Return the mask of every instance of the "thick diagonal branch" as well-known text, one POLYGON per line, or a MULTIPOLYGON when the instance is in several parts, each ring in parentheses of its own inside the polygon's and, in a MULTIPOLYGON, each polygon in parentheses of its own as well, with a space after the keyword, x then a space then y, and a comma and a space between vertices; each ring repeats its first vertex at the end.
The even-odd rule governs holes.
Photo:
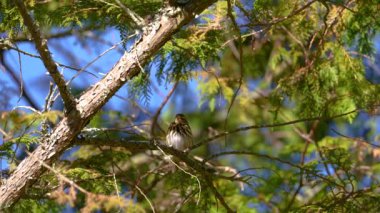
POLYGON ((66 83, 63 77, 59 72, 56 64, 52 58, 51 54, 47 45, 47 40, 42 38, 39 28, 28 13, 23 0, 16 0, 15 3, 19 10, 24 21, 24 23, 27 27, 32 37, 38 51, 41 57, 43 63, 46 68, 56 84, 58 88, 64 104, 65 108, 67 112, 75 107, 75 102, 74 98, 69 91, 66 85, 66 83))
POLYGON ((106 76, 83 94, 79 99, 76 108, 78 110, 72 110, 64 117, 47 138, 41 141, 43 145, 39 146, 32 154, 32 155, 21 162, 13 173, 0 188, 0 207, 5 208, 15 203, 23 194, 26 188, 35 182, 41 176, 44 171, 41 161, 48 165, 52 164, 60 155, 64 151, 71 145, 73 140, 76 136, 96 113, 128 80, 138 75, 141 70, 138 65, 144 65, 181 27, 191 21, 194 17, 216 1, 217 0, 204 0, 202 1, 195 1, 181 8, 168 7, 164 8, 151 24, 143 29, 144 33, 134 46, 129 53, 125 53, 122 57, 106 76))

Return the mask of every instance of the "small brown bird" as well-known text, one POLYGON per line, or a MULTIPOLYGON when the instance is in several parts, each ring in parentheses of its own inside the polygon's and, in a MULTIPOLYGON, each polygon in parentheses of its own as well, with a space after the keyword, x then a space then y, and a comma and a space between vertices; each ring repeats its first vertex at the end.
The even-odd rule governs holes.
POLYGON ((173 121, 170 125, 166 136, 166 141, 167 145, 176 149, 183 151, 192 146, 192 132, 188 122, 183 114, 176 114, 174 122, 173 121))
POLYGON ((183 6, 190 2, 190 0, 166 0, 165 2, 164 0, 164 4, 166 1, 166 4, 169 4, 171 6, 183 6))

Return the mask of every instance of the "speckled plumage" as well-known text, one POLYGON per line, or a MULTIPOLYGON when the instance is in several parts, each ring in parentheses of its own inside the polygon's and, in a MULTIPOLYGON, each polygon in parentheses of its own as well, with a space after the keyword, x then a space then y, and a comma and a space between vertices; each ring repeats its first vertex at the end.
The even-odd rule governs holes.
POLYGON ((192 134, 191 129, 184 115, 182 114, 177 114, 175 118, 175 121, 171 123, 168 129, 167 135, 166 138, 167 145, 179 150, 183 151, 190 147, 192 144, 192 134))

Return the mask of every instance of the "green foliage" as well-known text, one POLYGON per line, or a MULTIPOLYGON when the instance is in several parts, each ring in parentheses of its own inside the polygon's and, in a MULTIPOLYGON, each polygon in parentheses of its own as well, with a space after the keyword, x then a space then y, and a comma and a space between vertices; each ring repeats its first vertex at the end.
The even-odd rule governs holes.
MULTIPOLYGON (((76 184, 71 184, 61 179, 50 169, 26 191, 25 196, 12 208, 13 212, 60 212, 65 204, 86 212, 96 211, 113 212, 149 212, 152 204, 158 212, 224 212, 224 207, 202 174, 174 157, 181 168, 199 178, 201 189, 194 177, 175 167, 156 150, 135 149, 134 144, 151 142, 150 129, 156 109, 148 105, 156 94, 152 84, 156 79, 161 87, 174 82, 196 82, 196 92, 200 99, 198 103, 192 92, 184 93, 179 88, 156 120, 162 130, 154 142, 162 143, 170 116, 182 110, 187 113, 194 136, 194 144, 212 138, 209 142, 191 151, 188 157, 200 166, 205 166, 193 156, 206 158, 224 151, 241 151, 245 153, 216 156, 210 162, 212 183, 229 206, 240 212, 340 212, 379 212, 377 191, 380 175, 379 148, 368 143, 377 144, 377 121, 367 121, 378 112, 379 90, 378 79, 369 77, 366 72, 375 55, 379 23, 378 0, 360 1, 345 1, 258 0, 254 1, 232 1, 232 13, 238 22, 234 24, 229 16, 227 1, 218 1, 175 34, 142 69, 138 76, 127 81, 129 99, 122 103, 122 111, 109 110, 107 106, 96 114, 78 139, 96 139, 97 145, 75 146, 54 162, 52 168, 76 184), (331 128, 344 130, 357 138, 333 134, 331 128), (238 88, 238 92, 227 118, 226 113, 238 88), (135 99, 146 105, 136 107, 135 99), (239 34, 234 26, 241 28, 239 34), (190 109, 192 104, 199 109, 190 109), (86 192, 77 189, 82 187, 86 192)), ((87 33, 95 34, 100 39, 105 29, 116 29, 126 49, 134 41, 127 38, 141 29, 115 0, 71 1, 24 1, 29 12, 46 37, 54 36, 56 32, 77 31, 78 42, 88 42, 87 33)), ((34 148, 65 115, 62 111, 34 112, 18 110, 0 111, 0 125, 3 142, 0 147, 1 157, 11 163, 9 171, 3 171, 6 177, 24 156, 23 148, 34 148)), ((0 0, 0 31, 9 42, 26 41, 28 32, 18 10, 12 1, 0 0)), ((149 22, 168 2, 156 0, 120 0, 123 4, 149 22)), ((16 93, 1 81, 1 103, 8 108, 7 101, 16 93)), ((8 50, 1 49, 5 56, 8 50)))
MULTIPOLYGON (((319 115, 330 116, 351 111, 358 108, 363 108, 371 104, 371 100, 378 96, 379 86, 373 85, 364 78, 364 68, 362 62, 359 58, 354 58, 343 48, 332 42, 326 42, 325 47, 321 54, 325 57, 319 59, 318 63, 313 70, 299 69, 297 73, 281 80, 277 88, 278 92, 288 95, 293 98, 295 102, 300 103, 299 108, 301 115, 308 116, 321 116, 319 115)), ((352 121, 355 116, 353 114, 346 118, 352 121)))
POLYGON ((342 169, 346 171, 350 169, 352 165, 352 162, 350 158, 350 154, 345 149, 341 148, 333 148, 335 149, 324 148, 323 150, 322 148, 322 152, 327 158, 327 163, 337 166, 338 169, 342 169))
POLYGON ((17 147, 22 144, 28 149, 33 145, 41 143, 41 135, 43 135, 41 131, 42 125, 40 125, 44 122, 49 122, 53 124, 57 122, 61 118, 63 113, 60 111, 53 110, 48 112, 40 113, 31 113, 29 114, 23 111, 15 110, 10 111, 4 111, 0 113, 0 120, 1 122, 0 127, 4 129, 10 129, 6 136, 4 134, 3 143, 0 147, 0 155, 10 157, 15 156, 14 147, 17 147))
POLYGON ((128 95, 132 98, 138 99, 138 100, 143 102, 147 106, 149 102, 151 97, 152 92, 151 89, 151 83, 149 79, 149 73, 144 72, 139 75, 131 80, 128 85, 128 95))
MULTIPOLYGON (((82 27, 86 27, 92 29, 103 29, 106 27, 115 27, 120 30, 122 39, 125 39, 137 27, 123 9, 113 1, 105 0, 94 0, 92 1, 80 1, 75 3, 68 1, 52 1, 48 3, 36 3, 33 1, 26 1, 29 10, 33 12, 33 17, 40 26, 47 30, 53 27, 69 28, 82 27)), ((16 7, 12 1, 5 0, 0 2, 0 31, 3 32, 7 31, 10 38, 17 37, 18 33, 22 32, 25 33, 26 29, 16 7)), ((143 17, 156 12, 161 7, 162 2, 158 0, 143 1, 127 0, 120 1, 133 10, 139 15, 143 17)))
POLYGON ((46 200, 26 199, 22 199, 13 207, 8 211, 11 212, 24 212, 39 213, 50 212, 52 213, 57 212, 62 212, 64 208, 64 206, 58 206, 53 200, 49 200, 45 199, 46 200))
MULTIPOLYGON (((182 31, 177 33, 175 37, 169 42, 165 44, 156 58, 156 60, 159 60, 158 65, 159 69, 156 75, 157 79, 161 84, 164 79, 165 84, 166 82, 187 81, 192 77, 191 70, 200 68, 205 69, 207 64, 219 59, 218 53, 223 41, 223 33, 219 28, 219 23, 205 15, 200 17, 199 24, 185 29, 182 31)), ((212 15, 217 17, 221 16, 226 12, 221 9, 212 15)), ((219 3, 218 7, 224 8, 225 4, 219 3)), ((206 10, 205 14, 207 14, 206 10)))
POLYGON ((371 0, 367 1, 359 1, 355 12, 346 14, 348 15, 344 24, 347 26, 345 33, 345 39, 350 45, 355 47, 359 53, 372 55, 374 52, 374 48, 372 42, 372 40, 380 28, 380 24, 379 22, 380 16, 377 9, 379 2, 378 0, 371 0))
POLYGON ((0 17, 1 22, 0 23, 0 30, 1 32, 8 31, 8 36, 12 37, 16 35, 20 32, 21 28, 23 25, 22 19, 18 12, 17 8, 7 6, 10 4, 3 1, 1 3, 0 1, 0 6, 1 10, 0 17))
POLYGON ((201 101, 199 103, 200 106, 204 104, 204 103, 208 103, 208 105, 210 109, 210 111, 214 111, 216 106, 221 104, 221 95, 223 95, 223 97, 229 104, 233 95, 233 91, 232 88, 228 87, 227 82, 224 81, 224 79, 217 79, 216 77, 210 76, 204 76, 204 78, 202 78, 203 76, 199 79, 198 88, 197 88, 202 95, 201 101))
POLYGON ((34 136, 28 135, 24 135, 20 137, 16 137, 9 141, 9 143, 21 143, 27 145, 28 148, 30 145, 34 143, 38 143, 39 139, 39 138, 34 136))

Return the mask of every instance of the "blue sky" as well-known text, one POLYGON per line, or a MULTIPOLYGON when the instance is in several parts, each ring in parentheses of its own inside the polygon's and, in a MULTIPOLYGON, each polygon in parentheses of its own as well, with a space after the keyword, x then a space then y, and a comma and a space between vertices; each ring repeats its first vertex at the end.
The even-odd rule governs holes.
MULTIPOLYGON (((40 59, 31 57, 23 54, 18 55, 17 51, 12 50, 5 52, 5 59, 8 64, 16 72, 20 79, 20 64, 19 60, 21 60, 22 76, 24 87, 29 93, 33 100, 42 108, 45 102, 46 95, 48 94, 50 77, 40 59)), ((69 37, 57 39, 51 39, 48 44, 54 60, 60 63, 78 68, 82 68, 112 46, 96 42, 78 41, 77 37, 69 36, 69 37), (65 56, 65 51, 69 51, 73 53, 75 58, 69 58, 65 56)), ((117 48, 113 49, 105 54, 86 69, 97 76, 98 78, 83 71, 72 83, 71 88, 78 88, 85 89, 96 82, 106 74, 120 58, 124 51, 120 44, 117 48)), ((10 87, 14 93, 5 93, 10 96, 9 105, 6 110, 13 109, 20 106, 25 106, 29 105, 25 99, 20 97, 19 88, 10 76, 1 66, 0 68, 0 84, 0 89, 7 85, 8 91, 10 87)), ((192 80, 187 83, 180 85, 181 89, 190 90, 192 99, 195 102, 184 104, 178 104, 182 106, 173 111, 175 112, 165 113, 168 108, 172 109, 170 102, 166 105, 160 116, 171 115, 181 112, 184 110, 195 110, 198 106, 198 102, 200 98, 196 89, 196 80, 192 80)), ((151 78, 158 89, 152 89, 152 93, 151 98, 147 106, 142 103, 140 105, 153 112, 157 109, 173 85, 171 84, 163 85, 159 85, 155 78, 151 78)), ((125 108, 126 102, 120 98, 114 97, 104 106, 109 110, 116 110, 126 114, 129 110, 125 108)), ((100 37, 111 44, 116 44, 120 42, 119 32, 109 27, 100 37)), ((34 55, 39 55, 32 42, 23 42, 18 44, 19 49, 34 55)), ((77 72, 69 69, 60 67, 59 70, 63 72, 66 80, 71 79, 77 72)), ((123 86, 116 94, 122 97, 129 98, 127 86, 123 86)), ((5 159, 1 159, 1 169, 5 169, 9 166, 5 159)), ((182 101, 181 97, 171 98, 171 102, 177 104, 182 101)), ((62 105, 55 103, 55 107, 59 109, 62 105)), ((31 111, 19 107, 19 110, 31 111)), ((153 77, 155 69, 151 70, 153 77)), ((0 144, 3 143, 1 136, 0 138, 0 144)))
MULTIPOLYGON (((110 48, 110 46, 95 42, 89 43, 86 41, 80 44, 76 37, 71 36, 63 39, 53 39, 49 40, 49 47, 55 61, 63 64, 81 68, 85 66, 91 61, 110 48), (76 57, 73 61, 66 57, 63 50, 74 52, 76 57)), ((45 101, 45 98, 48 93, 49 84, 48 82, 50 78, 46 73, 46 70, 40 59, 21 54, 21 63, 24 86, 30 93, 33 99, 42 107, 45 101)), ((83 72, 73 81, 74 87, 79 87, 83 89, 93 84, 103 77, 121 57, 123 51, 120 44, 118 47, 108 52, 88 67, 88 70, 98 76, 98 79, 87 73, 83 72)), ((160 85, 152 78, 154 83, 159 90, 159 93, 153 89, 151 99, 148 106, 154 109, 158 107, 167 93, 171 90, 172 85, 160 85)), ((109 43, 116 44, 120 42, 119 31, 109 28, 101 36, 102 39, 108 41, 109 43)), ((20 72, 18 55, 16 51, 7 51, 6 56, 6 60, 20 76, 20 72)), ((123 111, 125 105, 124 101, 114 97, 106 106, 111 109, 123 111)), ((33 43, 27 42, 19 43, 17 48, 32 54, 38 55, 33 43)), ((10 102, 11 108, 18 106, 27 105, 24 99, 19 100, 18 95, 14 95, 10 102)), ((7 73, 2 70, 0 74, 2 79, 18 91, 18 89, 16 85, 7 73)), ((188 85, 188 89, 192 90, 192 94, 196 101, 200 99, 196 90, 196 80, 191 80, 188 85)), ((66 68, 59 68, 63 72, 66 80, 68 80, 77 72, 66 68)), ((119 90, 117 94, 123 97, 128 97, 127 87, 125 86, 119 90)), ((151 70, 153 77, 156 70, 151 70)))

